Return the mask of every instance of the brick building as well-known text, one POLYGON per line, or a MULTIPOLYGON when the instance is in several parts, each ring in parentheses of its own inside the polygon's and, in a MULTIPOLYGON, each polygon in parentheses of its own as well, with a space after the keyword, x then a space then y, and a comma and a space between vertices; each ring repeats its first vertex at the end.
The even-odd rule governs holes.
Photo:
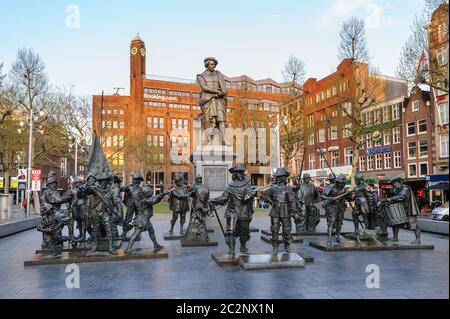
MULTIPOLYGON (((335 72, 320 80, 313 78, 308 79, 303 86, 305 94, 302 100, 302 104, 305 121, 304 128, 304 141, 306 154, 303 169, 303 173, 309 173, 314 179, 319 180, 326 178, 329 172, 327 161, 336 175, 340 173, 351 176, 355 145, 353 135, 353 121, 349 114, 354 110, 350 102, 341 102, 354 100, 356 95, 355 72, 370 77, 367 64, 352 61, 347 58, 340 63, 335 72), (324 157, 318 153, 319 147, 323 151, 324 157)), ((365 128, 360 141, 359 168, 364 174, 368 182, 376 182, 386 180, 395 176, 404 176, 403 156, 401 140, 402 114, 401 110, 407 94, 407 82, 398 79, 382 76, 378 76, 384 87, 380 91, 380 100, 384 101, 363 109, 359 115, 365 128)))
MULTIPOLYGON (((187 180, 192 180, 193 168, 190 158, 194 147, 193 120, 201 112, 197 103, 201 89, 195 81, 153 76, 147 76, 145 42, 138 36, 131 41, 130 50, 130 96, 117 95, 93 95, 93 128, 101 137, 106 155, 115 172, 127 179, 132 172, 141 171, 159 187, 171 184, 173 173, 178 172, 184 173, 187 180)), ((225 76, 228 92, 227 122, 228 127, 245 129, 249 127, 266 128, 273 126, 273 120, 279 112, 279 103, 285 99, 287 84, 278 83, 270 79, 256 81, 246 76, 229 78, 225 76)), ((269 178, 272 166, 249 163, 248 170, 254 184, 262 184, 269 178)), ((198 63, 201 71, 202 63, 198 63)))
POLYGON ((442 202, 448 201, 449 183, 448 185, 449 163, 449 101, 448 97, 449 69, 448 58, 449 46, 448 17, 449 4, 442 4, 433 12, 429 25, 427 25, 429 46, 429 59, 428 63, 431 77, 431 81, 435 87, 431 87, 431 103, 434 114, 435 122, 432 128, 434 132, 434 142, 432 147, 433 157, 433 170, 427 178, 429 182, 428 186, 432 191, 432 200, 438 200, 442 202), (440 91, 437 87, 445 89, 440 91))

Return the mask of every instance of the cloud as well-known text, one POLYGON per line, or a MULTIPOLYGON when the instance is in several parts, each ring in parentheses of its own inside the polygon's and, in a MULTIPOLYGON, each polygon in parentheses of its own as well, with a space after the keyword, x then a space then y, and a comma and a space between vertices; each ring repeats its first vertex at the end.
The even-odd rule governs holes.
POLYGON ((328 10, 323 13, 319 19, 319 25, 323 26, 327 25, 335 20, 345 18, 353 15, 355 11, 363 11, 367 15, 359 14, 364 18, 367 28, 379 29, 388 26, 392 24, 392 18, 383 16, 383 7, 374 2, 377 0, 336 0, 329 8, 328 10))
POLYGON ((281 15, 279 14, 273 14, 268 16, 264 19, 269 20, 273 20, 281 18, 281 15))
POLYGON ((365 23, 367 27, 367 28, 378 29, 392 25, 393 21, 392 18, 388 17, 383 17, 382 15, 383 11, 382 7, 376 4, 370 4, 366 6, 365 10, 368 14, 368 15, 365 19, 365 23))

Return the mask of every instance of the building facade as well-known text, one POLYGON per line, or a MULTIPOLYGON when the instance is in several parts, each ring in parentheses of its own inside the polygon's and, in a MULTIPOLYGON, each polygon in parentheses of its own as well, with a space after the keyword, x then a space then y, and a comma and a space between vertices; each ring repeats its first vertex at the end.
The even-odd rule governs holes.
MULTIPOLYGON (((130 96, 112 95, 93 95, 93 127, 96 134, 100 135, 107 158, 115 172, 128 180, 130 173, 140 171, 159 188, 170 185, 174 173, 184 173, 186 180, 192 180, 194 171, 191 159, 194 147, 193 121, 201 111, 197 104, 201 88, 195 81, 148 76, 146 72, 146 50, 144 41, 138 36, 131 41, 130 50, 130 96)), ((270 79, 256 81, 246 76, 230 78, 225 76, 228 91, 227 122, 228 128, 240 128, 244 130, 248 128, 270 128, 274 126, 274 120, 279 112, 279 103, 285 99, 285 91, 287 84, 278 83, 270 79)), ((248 171, 254 185, 263 184, 270 178, 271 170, 275 164, 263 165, 256 162, 248 162, 248 171)), ((199 63, 199 70, 203 64, 199 63)), ((234 144, 241 142, 236 140, 234 144)))

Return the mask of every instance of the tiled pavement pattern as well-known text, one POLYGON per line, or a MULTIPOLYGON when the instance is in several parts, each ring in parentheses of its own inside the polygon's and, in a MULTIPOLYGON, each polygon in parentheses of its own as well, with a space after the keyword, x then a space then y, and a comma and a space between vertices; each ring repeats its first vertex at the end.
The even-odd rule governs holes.
MULTIPOLYGON (((305 244, 293 244, 293 249, 302 249, 307 253, 315 257, 315 263, 306 265, 304 269, 294 269, 251 271, 245 271, 239 268, 219 268, 210 257, 211 253, 226 249, 219 229, 210 235, 219 241, 219 247, 181 248, 179 241, 163 242, 162 233, 168 231, 170 214, 153 216, 158 239, 168 248, 170 259, 80 264, 80 289, 68 289, 65 285, 66 276, 65 265, 24 267, 23 261, 30 258, 40 245, 41 235, 35 229, 0 239, 0 298, 193 298, 354 298, 358 299, 381 298, 449 298, 449 244, 448 237, 423 233, 423 243, 433 243, 436 250, 428 250, 361 252, 325 252, 312 248, 307 243, 315 237, 305 237, 305 244), (381 276, 379 289, 367 289, 365 283, 367 274, 364 270, 368 264, 379 264, 381 276)), ((252 238, 249 246, 251 251, 271 251, 271 246, 261 241, 259 233, 252 233, 252 238)), ((251 225, 264 229, 269 227, 268 213, 257 213, 251 225)), ((146 233, 136 247, 151 247, 151 243, 146 233)), ((402 230, 400 239, 413 240, 413 234, 402 230)), ((351 230, 352 223, 345 221, 344 230, 351 230)), ((318 230, 324 230, 326 221, 322 220, 318 230)))

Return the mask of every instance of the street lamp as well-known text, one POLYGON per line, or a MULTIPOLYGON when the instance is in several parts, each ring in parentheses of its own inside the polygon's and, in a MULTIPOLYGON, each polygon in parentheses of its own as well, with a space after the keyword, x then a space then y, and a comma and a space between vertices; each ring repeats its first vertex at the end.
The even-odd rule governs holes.
MULTIPOLYGON (((28 157, 27 179, 26 196, 26 218, 30 218, 30 209, 31 189, 31 184, 32 162, 33 140, 33 121, 37 120, 40 116, 44 116, 44 111, 40 110, 34 119, 33 108, 30 108, 29 113, 29 124, 28 122, 29 130, 29 134, 28 157)), ((25 122, 20 120, 20 126, 23 127, 25 126, 25 122)), ((19 134, 23 133, 21 128, 18 129, 19 134)))

